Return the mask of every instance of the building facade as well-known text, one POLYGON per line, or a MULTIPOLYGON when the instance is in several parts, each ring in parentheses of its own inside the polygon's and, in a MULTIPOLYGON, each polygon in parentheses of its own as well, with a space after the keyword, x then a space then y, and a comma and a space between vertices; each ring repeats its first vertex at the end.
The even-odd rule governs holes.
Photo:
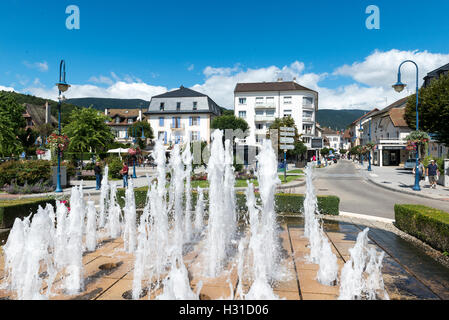
POLYGON ((440 76, 449 74, 449 63, 439 68, 428 73, 424 79, 423 87, 428 87, 433 80, 435 79, 439 79, 441 77, 440 76))
POLYGON ((181 86, 179 89, 156 96, 152 97, 148 110, 144 113, 155 134, 155 139, 161 138, 166 146, 181 143, 189 139, 192 141, 204 141, 210 144, 211 128, 212 120, 216 117, 221 115, 221 109, 211 98, 206 95, 181 86))
MULTIPOLYGON (((142 109, 113 109, 105 108, 105 115, 111 118, 111 121, 107 122, 107 124, 110 128, 115 137, 115 141, 122 143, 127 143, 132 141, 132 137, 128 134, 128 130, 130 126, 137 122, 141 121, 145 121, 145 117, 143 113, 142 109)), ((134 134, 139 137, 142 136, 138 133, 134 134)))
POLYGON ((311 149, 311 138, 316 136, 316 113, 318 109, 318 93, 315 91, 302 86, 294 81, 283 81, 281 79, 277 82, 241 83, 237 84, 234 91, 234 110, 235 116, 246 120, 249 126, 250 135, 246 139, 245 144, 253 146, 260 146, 263 139, 265 139, 269 128, 276 118, 282 118, 290 115, 294 120, 299 134, 302 134, 303 141, 310 151, 311 149))

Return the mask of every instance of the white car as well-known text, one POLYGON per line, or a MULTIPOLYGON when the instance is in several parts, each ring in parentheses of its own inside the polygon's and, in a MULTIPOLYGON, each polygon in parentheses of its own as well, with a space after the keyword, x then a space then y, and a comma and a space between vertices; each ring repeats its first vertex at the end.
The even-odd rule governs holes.
POLYGON ((404 165, 404 169, 407 170, 413 170, 416 166, 416 158, 412 159, 407 159, 404 165))

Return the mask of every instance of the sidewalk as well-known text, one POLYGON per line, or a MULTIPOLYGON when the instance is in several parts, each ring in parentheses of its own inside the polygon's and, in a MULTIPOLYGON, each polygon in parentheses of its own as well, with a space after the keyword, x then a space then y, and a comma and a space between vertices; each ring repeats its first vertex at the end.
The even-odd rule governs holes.
POLYGON ((427 198, 445 201, 449 201, 449 188, 438 185, 436 189, 431 189, 429 185, 422 180, 420 183, 421 191, 414 191, 413 188, 415 180, 412 170, 405 170, 401 167, 380 167, 371 165, 372 172, 367 172, 368 164, 366 161, 362 167, 359 162, 354 162, 356 167, 366 179, 375 184, 386 189, 427 198))

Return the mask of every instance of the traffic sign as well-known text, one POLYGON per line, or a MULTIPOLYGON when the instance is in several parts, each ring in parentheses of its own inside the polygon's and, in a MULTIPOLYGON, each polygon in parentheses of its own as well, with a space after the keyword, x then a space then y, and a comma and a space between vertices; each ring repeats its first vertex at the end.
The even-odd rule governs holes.
POLYGON ((283 131, 294 132, 295 130, 295 128, 289 127, 280 127, 280 130, 283 131))
POLYGON ((292 150, 295 149, 294 145, 280 145, 280 149, 288 150, 292 150))
POLYGON ((294 138, 288 137, 280 137, 280 143, 285 143, 289 144, 290 143, 294 143, 294 138))
POLYGON ((295 135, 295 133, 293 132, 282 132, 281 130, 280 135, 280 136, 289 137, 294 137, 295 135))

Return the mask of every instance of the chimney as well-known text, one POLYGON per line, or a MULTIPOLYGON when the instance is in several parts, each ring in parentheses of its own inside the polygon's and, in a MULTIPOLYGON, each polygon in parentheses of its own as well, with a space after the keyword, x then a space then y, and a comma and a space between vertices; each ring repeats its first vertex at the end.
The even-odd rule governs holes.
POLYGON ((51 108, 48 103, 48 101, 46 101, 45 106, 45 122, 46 124, 51 122, 51 108))
POLYGON ((293 80, 293 82, 296 82, 296 77, 294 77, 293 80))
POLYGON ((277 78, 279 79, 276 81, 281 82, 283 81, 283 78, 277 78))
POLYGON ((105 108, 105 114, 107 117, 108 113, 108 108, 105 108))
POLYGON ((139 114, 138 121, 142 121, 142 110, 140 107, 139 112, 139 114))

